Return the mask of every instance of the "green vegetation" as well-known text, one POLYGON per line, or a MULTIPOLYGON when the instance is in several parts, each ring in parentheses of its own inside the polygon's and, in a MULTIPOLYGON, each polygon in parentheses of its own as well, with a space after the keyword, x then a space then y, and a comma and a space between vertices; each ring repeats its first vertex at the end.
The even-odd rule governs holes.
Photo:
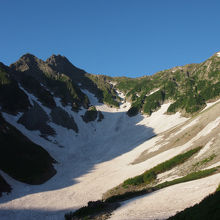
POLYGON ((8 75, 3 68, 0 67, 0 85, 5 85, 10 83, 9 76, 8 75))
POLYGON ((196 172, 189 173, 189 174, 185 176, 171 181, 167 181, 163 183, 150 187, 149 186, 144 188, 134 188, 121 194, 119 192, 118 194, 116 193, 113 195, 108 197, 105 201, 110 202, 119 202, 133 198, 139 196, 144 195, 157 190, 173 185, 177 184, 194 180, 206 177, 211 175, 217 172, 219 170, 216 168, 211 168, 213 169, 204 170, 196 172))
POLYGON ((65 218, 66 220, 81 219, 95 219, 97 216, 97 219, 107 219, 107 217, 109 217, 111 212, 112 212, 120 206, 118 203, 111 203, 105 202, 98 200, 100 201, 90 202, 89 201, 88 206, 83 207, 74 212, 72 212, 65 214, 65 218), (103 218, 100 217, 103 216, 103 218))
POLYGON ((168 108, 167 112, 171 114, 180 111, 184 114, 191 115, 203 109, 208 101, 218 98, 220 95, 220 63, 218 59, 212 56, 207 62, 211 59, 212 61, 211 65, 204 62, 201 64, 191 64, 169 70, 162 71, 150 76, 134 79, 124 78, 117 78, 117 88, 125 92, 127 97, 133 102, 128 112, 128 116, 134 116, 139 112, 143 112, 149 115, 158 109, 166 101, 174 101, 168 108), (160 92, 152 96, 145 96, 156 89, 160 89, 160 92))
POLYGON ((220 96, 220 82, 218 82, 214 84, 209 83, 207 86, 200 90, 202 91, 200 93, 203 98, 204 96, 204 99, 208 101, 209 100, 213 99, 219 96, 220 96))
POLYGON ((128 185, 133 185, 148 184, 155 180, 156 180, 158 174, 162 173, 171 169, 178 165, 183 163, 188 159, 194 154, 198 152, 201 148, 202 147, 197 147, 197 148, 187 151, 186 153, 180 154, 158 165, 138 176, 131 178, 128 179, 124 181, 123 186, 125 187, 128 185))
POLYGON ((204 159, 203 160, 198 162, 193 165, 194 167, 199 166, 201 166, 209 162, 215 158, 216 156, 216 154, 213 154, 208 157, 204 159))
POLYGON ((47 87, 52 91, 53 91, 55 96, 60 97, 63 105, 71 104, 72 105, 72 109, 76 111, 79 110, 80 106, 82 105, 87 108, 89 104, 89 101, 87 96, 83 93, 81 91, 73 82, 68 76, 63 74, 54 75, 46 74, 45 72, 45 76, 47 76, 44 78, 46 87, 47 87))
POLYGON ((112 85, 109 83, 112 79, 112 78, 107 76, 101 75, 88 75, 89 79, 91 79, 97 86, 100 90, 101 94, 99 94, 100 98, 100 102, 101 101, 110 106, 119 107, 119 104, 120 98, 118 97, 116 92, 112 85))
POLYGON ((154 188, 158 190, 159 189, 167 187, 173 185, 181 183, 190 181, 206 177, 211 175, 215 173, 218 170, 215 168, 210 168, 212 169, 203 170, 195 172, 193 172, 185 176, 171 181, 167 181, 156 186, 154 188))
POLYGON ((146 97, 144 106, 143 107, 143 112, 149 115, 151 115, 153 111, 154 111, 160 107, 163 102, 165 97, 165 93, 161 90, 160 90, 156 92, 155 92, 152 94, 146 97))
POLYGON ((186 113, 194 113, 200 110, 205 106, 205 102, 202 96, 194 94, 195 93, 191 92, 186 95, 180 96, 177 100, 176 102, 172 103, 169 107, 167 111, 169 113, 174 113, 178 111, 179 110, 184 109, 186 113))

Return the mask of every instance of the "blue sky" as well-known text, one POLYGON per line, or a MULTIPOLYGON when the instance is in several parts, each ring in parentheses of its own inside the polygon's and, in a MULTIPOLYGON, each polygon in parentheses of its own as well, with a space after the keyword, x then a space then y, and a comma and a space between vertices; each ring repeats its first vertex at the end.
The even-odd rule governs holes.
POLYGON ((154 73, 160 70, 167 69, 179 65, 203 61, 218 51, 220 51, 220 0, 214 0, 96 0, 1 0, 0 27, 1 27, 0 40, 0 61, 8 65, 16 61, 22 55, 26 53, 31 53, 44 60, 53 54, 60 54, 65 56, 75 65, 91 73, 104 74, 115 76, 123 76, 136 77, 154 73))

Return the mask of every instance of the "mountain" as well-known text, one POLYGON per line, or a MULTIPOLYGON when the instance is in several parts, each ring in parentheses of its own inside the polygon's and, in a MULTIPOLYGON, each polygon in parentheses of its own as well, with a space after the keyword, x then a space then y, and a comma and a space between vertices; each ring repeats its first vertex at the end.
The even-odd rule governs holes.
POLYGON ((199 64, 190 64, 158 72, 151 76, 146 76, 138 78, 112 77, 88 73, 72 64, 66 57, 59 55, 53 55, 44 61, 30 54, 25 54, 16 62, 8 66, 0 62, 0 209, 0 218, 5 219, 15 219, 22 215, 23 219, 48 219, 52 218, 63 219, 64 214, 83 206, 78 212, 66 214, 66 219, 81 219, 85 218, 104 219, 108 218, 117 219, 129 219, 128 213, 133 213, 137 218, 167 218, 201 200, 216 189, 220 182, 220 153, 219 148, 220 138, 219 134, 220 122, 220 56, 218 52, 207 60, 199 64), (177 202, 168 208, 166 203, 168 193, 170 200, 182 200, 181 205, 177 202), (193 199, 187 201, 187 196, 193 199), (203 191, 198 189, 204 187, 203 191))
POLYGON ((217 52, 210 58, 200 64, 193 64, 177 67, 159 72, 151 76, 135 79, 121 78, 117 79, 118 83, 117 88, 126 93, 126 97, 132 101, 132 106, 127 113, 131 116, 136 115, 139 111, 149 115, 167 101, 171 100, 174 102, 168 107, 167 113, 170 114, 180 111, 187 116, 197 112, 201 110, 205 107, 207 102, 215 100, 220 95, 220 77, 219 73, 220 63, 220 58, 217 52), (153 94, 152 91, 156 91, 153 94))

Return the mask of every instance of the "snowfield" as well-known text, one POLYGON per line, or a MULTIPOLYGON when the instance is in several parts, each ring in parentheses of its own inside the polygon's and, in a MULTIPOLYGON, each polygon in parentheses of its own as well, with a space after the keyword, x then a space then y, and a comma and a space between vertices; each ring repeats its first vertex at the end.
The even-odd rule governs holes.
POLYGON ((159 190, 144 196, 124 202, 121 207, 114 212, 110 219, 113 220, 146 220, 165 219, 171 216, 176 214, 176 212, 180 211, 195 204, 200 202, 205 196, 215 191, 218 185, 220 178, 220 174, 217 174, 210 177, 197 180, 189 182, 179 184, 159 190))
MULTIPOLYGON (((149 150, 153 151, 157 147, 157 142, 164 137, 160 135, 154 136, 185 122, 187 118, 181 117, 179 113, 172 115, 164 115, 170 103, 162 105, 161 109, 154 113, 150 117, 139 115, 129 118, 126 113, 130 106, 130 103, 124 102, 119 109, 109 107, 98 102, 94 95, 86 91, 82 91, 87 94, 92 104, 96 105, 97 110, 103 111, 104 119, 100 122, 95 121, 86 124, 81 117, 85 111, 84 109, 77 113, 73 112, 70 106, 64 107, 61 105, 59 97, 55 99, 57 104, 74 117, 74 119, 79 129, 79 134, 50 122, 49 124, 56 132, 57 136, 49 136, 47 140, 41 137, 38 131, 29 131, 22 125, 17 123, 18 116, 14 116, 4 113, 4 118, 13 125, 34 142, 45 148, 58 163, 54 165, 57 172, 55 176, 45 183, 41 185, 30 185, 19 182, 13 179, 1 171, 0 173, 13 188, 12 193, 8 195, 3 195, 0 199, 0 220, 25 220, 36 219, 57 220, 64 219, 64 214, 70 210, 72 211, 82 206, 86 205, 88 201, 101 199, 103 193, 119 184, 129 177, 133 177, 158 164, 180 153, 184 150, 191 146, 192 142, 186 144, 173 149, 168 150, 145 161, 134 165, 130 164, 144 151, 149 150)), ((187 183, 175 185, 158 191, 146 196, 126 202, 122 207, 114 212, 112 219, 147 219, 164 218, 174 213, 199 201, 207 195, 215 190, 220 181, 220 174, 218 174, 207 178, 187 183)), ((195 138, 198 138, 208 132, 207 129, 213 129, 220 124, 219 118, 208 126, 195 138)), ((35 100, 42 107, 35 97, 27 93, 30 99, 35 100)), ((43 107, 49 115, 50 109, 43 107)))

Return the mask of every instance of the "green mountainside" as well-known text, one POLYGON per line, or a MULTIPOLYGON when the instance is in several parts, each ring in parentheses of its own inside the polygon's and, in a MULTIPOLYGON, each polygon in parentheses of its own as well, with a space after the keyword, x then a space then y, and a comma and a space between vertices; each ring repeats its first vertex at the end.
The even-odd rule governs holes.
POLYGON ((164 103, 170 101, 172 102, 166 113, 171 114, 179 111, 186 116, 191 115, 201 110, 205 107, 207 102, 212 101, 219 97, 220 93, 220 57, 216 54, 207 60, 199 64, 191 64, 177 67, 159 72, 151 76, 146 76, 138 78, 116 77, 111 77, 103 75, 96 75, 87 73, 71 64, 66 57, 59 55, 53 55, 45 61, 41 60, 30 54, 26 54, 9 67, 10 76, 29 92, 33 94, 47 107, 55 107, 56 105, 53 96, 60 97, 63 105, 71 104, 73 110, 77 111, 82 107, 89 109, 90 104, 87 95, 83 93, 82 89, 86 89, 97 97, 99 101, 111 106, 118 107, 120 103, 120 99, 117 94, 116 90, 123 91, 126 95, 126 99, 132 102, 132 105, 128 112, 128 116, 133 116, 140 112, 145 114, 150 115, 159 108, 164 103))
POLYGON ((214 100, 220 96, 220 57, 216 54, 201 64, 193 64, 177 67, 159 72, 151 76, 146 76, 134 79, 124 77, 122 78, 116 78, 117 83, 116 87, 120 90, 126 93, 126 98, 132 101, 132 106, 128 112, 129 117, 135 115, 139 112, 141 112, 149 115, 160 107, 164 102, 169 101, 174 102, 168 107, 167 113, 174 113, 178 111, 181 111, 183 115, 188 115, 199 111, 205 107, 206 102, 214 100))

